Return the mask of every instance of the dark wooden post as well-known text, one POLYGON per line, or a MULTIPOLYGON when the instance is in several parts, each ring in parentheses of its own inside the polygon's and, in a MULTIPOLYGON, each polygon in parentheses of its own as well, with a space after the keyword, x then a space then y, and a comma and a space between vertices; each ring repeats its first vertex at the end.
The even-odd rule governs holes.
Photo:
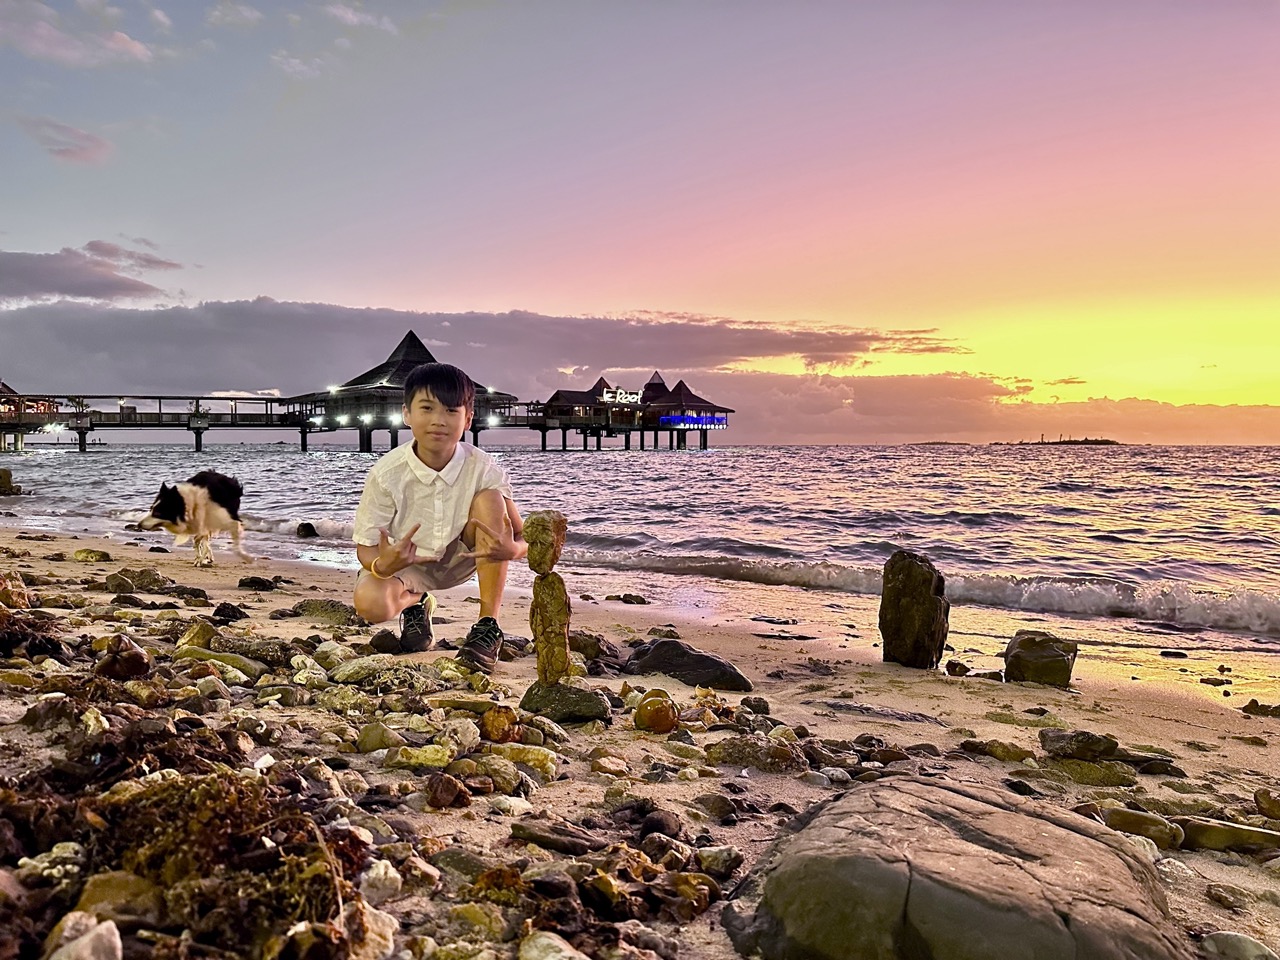
POLYGON ((640 446, 640 450, 643 451, 647 448, 645 447, 646 441, 646 431, 642 428, 639 432, 640 446))
POLYGON ((624 449, 629 451, 631 448, 631 431, 627 431, 624 435, 624 449))
POLYGON ((582 448, 584 451, 588 450, 589 432, 585 427, 582 432, 582 448))
POLYGON ((308 435, 309 435, 307 427, 305 425, 300 428, 300 452, 308 452, 308 435))
POLYGON ((561 428, 562 438, 562 451, 567 451, 567 438, 568 428, 561 428))
POLYGON ((700 437, 700 449, 704 450, 708 449, 708 439, 709 431, 704 429, 699 431, 700 437))
POLYGON ((397 448, 398 444, 398 437, 399 429, 389 429, 390 443, 390 448, 393 449, 397 448))
POLYGON ((471 431, 472 437, 472 444, 477 447, 480 446, 479 442, 479 438, 480 432, 479 428, 473 427, 471 431))
POLYGON ((674 430, 670 430, 668 433, 668 450, 675 450, 675 437, 676 435, 674 430))
POLYGON ((543 428, 540 432, 541 449, 544 453, 547 449, 547 430, 543 428))
POLYGON ((595 448, 598 452, 602 447, 602 432, 595 432, 595 448))

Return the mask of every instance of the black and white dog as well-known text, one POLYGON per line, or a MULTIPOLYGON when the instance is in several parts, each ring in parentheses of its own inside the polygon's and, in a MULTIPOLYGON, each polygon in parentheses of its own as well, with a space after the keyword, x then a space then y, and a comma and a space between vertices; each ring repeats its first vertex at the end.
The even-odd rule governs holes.
POLYGON ((140 529, 149 531, 162 528, 175 535, 175 544, 183 544, 189 538, 194 539, 195 566, 213 566, 213 557, 209 542, 212 535, 222 532, 229 532, 235 552, 247 563, 254 558, 243 550, 240 542, 243 530, 239 512, 243 490, 239 480, 207 469, 191 477, 188 481, 171 486, 163 483, 147 517, 139 522, 140 529))

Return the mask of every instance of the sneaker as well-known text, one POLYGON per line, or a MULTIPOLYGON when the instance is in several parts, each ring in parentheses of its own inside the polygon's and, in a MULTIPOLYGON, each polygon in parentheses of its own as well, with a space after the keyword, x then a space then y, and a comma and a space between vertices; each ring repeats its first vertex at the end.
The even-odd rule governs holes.
POLYGON ((437 604, 435 599, 430 593, 425 593, 419 601, 404 609, 400 615, 400 624, 399 653, 412 653, 428 651, 434 644, 432 617, 437 604))
POLYGON ((456 658, 464 664, 477 671, 487 675, 492 672, 504 642, 504 635, 496 620, 491 617, 482 617, 471 629, 456 658))

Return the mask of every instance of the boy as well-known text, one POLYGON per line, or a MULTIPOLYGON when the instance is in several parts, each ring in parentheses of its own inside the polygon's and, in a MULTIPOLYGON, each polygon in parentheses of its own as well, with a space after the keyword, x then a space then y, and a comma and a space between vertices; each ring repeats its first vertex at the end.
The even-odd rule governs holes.
POLYGON ((450 364, 430 363, 415 367, 405 381, 403 419, 414 435, 413 443, 391 450, 371 467, 356 514, 353 535, 361 567, 353 602, 359 615, 374 624, 400 616, 399 652, 429 651, 434 642, 431 617, 437 602, 429 591, 454 586, 478 575, 481 613, 456 658, 486 675, 493 670, 504 640, 498 621, 509 561, 524 558, 528 549, 522 537, 523 525, 507 476, 489 454, 460 440, 472 423, 475 388, 467 374, 450 364))

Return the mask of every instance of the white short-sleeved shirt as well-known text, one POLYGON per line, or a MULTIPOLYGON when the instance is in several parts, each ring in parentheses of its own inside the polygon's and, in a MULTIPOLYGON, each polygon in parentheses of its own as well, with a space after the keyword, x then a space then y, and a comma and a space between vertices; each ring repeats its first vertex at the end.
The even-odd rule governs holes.
POLYGON ((469 444, 460 442, 450 462, 440 471, 433 470, 416 457, 413 443, 398 447, 381 457, 369 471, 355 517, 353 540, 360 545, 375 546, 379 544, 379 527, 387 527, 392 539, 398 541, 417 523, 422 524, 413 539, 422 561, 440 560, 451 543, 459 538, 468 519, 474 496, 483 490, 498 489, 506 499, 514 499, 507 474, 491 455, 469 444))

